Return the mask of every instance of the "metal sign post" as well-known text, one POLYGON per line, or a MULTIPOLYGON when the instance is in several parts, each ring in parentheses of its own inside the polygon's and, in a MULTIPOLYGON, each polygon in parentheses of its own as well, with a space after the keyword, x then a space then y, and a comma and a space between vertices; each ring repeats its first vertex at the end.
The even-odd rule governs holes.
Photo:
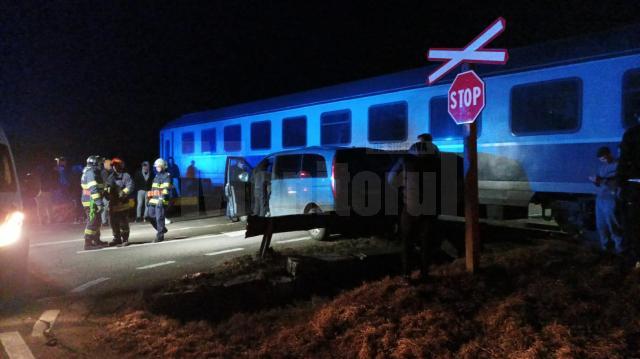
POLYGON ((483 49, 486 45, 504 31, 507 22, 502 18, 498 18, 475 39, 462 49, 429 49, 428 60, 446 62, 428 76, 428 82, 430 86, 443 77, 458 65, 462 63, 462 72, 456 77, 448 91, 448 111, 454 121, 459 125, 465 126, 464 137, 464 186, 465 208, 465 248, 466 268, 468 272, 475 273, 479 266, 480 239, 479 228, 478 158, 477 145, 477 125, 475 121, 485 106, 485 84, 470 68, 469 63, 505 64, 508 58, 508 52, 503 49, 483 49))

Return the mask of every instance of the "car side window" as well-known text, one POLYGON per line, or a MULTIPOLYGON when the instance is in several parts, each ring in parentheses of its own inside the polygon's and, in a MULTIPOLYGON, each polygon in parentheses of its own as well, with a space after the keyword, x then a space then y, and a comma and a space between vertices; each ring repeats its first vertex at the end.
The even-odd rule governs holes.
POLYGON ((316 154, 304 154, 303 159, 301 177, 318 178, 326 178, 328 175, 327 171, 326 162, 323 156, 316 154))
POLYGON ((302 155, 282 155, 276 157, 275 164, 275 179, 280 179, 297 178, 301 169, 302 161, 302 155))

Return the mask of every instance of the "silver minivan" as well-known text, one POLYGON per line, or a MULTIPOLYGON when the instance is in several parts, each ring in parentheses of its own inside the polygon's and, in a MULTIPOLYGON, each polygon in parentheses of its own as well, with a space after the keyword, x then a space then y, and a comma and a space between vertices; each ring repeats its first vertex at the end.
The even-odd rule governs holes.
MULTIPOLYGON (((333 178, 332 165, 337 148, 327 147, 310 147, 301 149, 278 152, 265 157, 253 169, 243 157, 228 157, 226 168, 227 214, 233 221, 249 213, 272 217, 301 214, 331 212, 335 211, 335 182, 333 178)), ((326 239, 329 235, 327 230, 323 228, 309 230, 311 238, 321 240, 326 239)))
POLYGON ((22 287, 27 273, 27 260, 29 244, 22 234, 22 229, 24 218, 20 188, 17 177, 12 153, 7 138, 0 127, 0 310, 6 298, 15 298, 16 291, 22 287))

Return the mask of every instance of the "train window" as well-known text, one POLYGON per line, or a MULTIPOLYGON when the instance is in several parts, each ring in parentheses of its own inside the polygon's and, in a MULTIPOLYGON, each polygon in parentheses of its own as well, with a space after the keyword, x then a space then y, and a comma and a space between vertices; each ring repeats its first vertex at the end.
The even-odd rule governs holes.
POLYGON ((216 153, 216 131, 215 127, 210 129, 206 129, 201 132, 201 152, 206 153, 216 153))
POLYGON ((328 176, 325 158, 323 156, 315 154, 303 154, 302 171, 301 176, 312 178, 325 178, 328 176))
POLYGON ((623 77, 623 118, 623 124, 625 128, 628 128, 639 123, 635 116, 640 115, 640 69, 635 69, 626 72, 623 77))
POLYGON ((241 125, 231 125, 224 127, 224 151, 241 151, 241 125))
POLYGON ((552 132, 572 132, 578 129, 580 125, 582 94, 582 81, 577 78, 570 78, 561 80, 514 86, 511 91, 511 129, 514 135, 532 135, 552 132))
POLYGON ((287 118, 283 119, 282 128, 282 147, 302 147, 306 146, 307 140, 307 120, 306 116, 300 116, 296 117, 287 118))
POLYGON ((194 152, 195 144, 194 137, 194 133, 192 132, 184 132, 181 137, 182 141, 182 153, 185 154, 190 154, 194 152))
POLYGON ((262 121, 260 122, 256 122, 251 124, 251 149, 271 149, 271 121, 262 121))
POLYGON ((276 179, 297 178, 301 169, 302 155, 282 155, 276 157, 275 164, 275 171, 274 175, 276 179))
MULTIPOLYGON (((461 140, 464 136, 464 126, 455 123, 448 112, 448 100, 446 96, 432 97, 429 103, 429 131, 434 139, 443 140, 461 140)), ((482 116, 481 114, 476 118, 478 136, 480 136, 482 127, 482 116)))
POLYGON ((347 144, 351 143, 351 110, 340 110, 338 111, 326 112, 321 114, 321 145, 334 145, 347 144))
POLYGON ((13 171, 13 167, 10 154, 9 149, 6 145, 0 143, 0 192, 15 192, 17 189, 16 182, 13 171))
POLYGON ((386 142, 403 141, 407 139, 408 113, 408 105, 405 101, 378 105, 369 107, 368 138, 370 142, 386 142))

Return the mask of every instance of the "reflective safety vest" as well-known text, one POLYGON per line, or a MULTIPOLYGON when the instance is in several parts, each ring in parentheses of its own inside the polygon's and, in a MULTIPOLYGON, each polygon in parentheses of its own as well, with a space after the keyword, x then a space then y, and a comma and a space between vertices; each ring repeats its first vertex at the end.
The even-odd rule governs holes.
POLYGON ((127 211, 131 208, 129 199, 130 195, 133 191, 134 187, 133 181, 128 173, 117 173, 114 171, 109 174, 107 181, 107 188, 109 188, 109 205, 110 211, 115 212, 127 211))
POLYGON ((151 191, 147 192, 147 195, 149 199, 149 204, 154 206, 161 205, 167 206, 169 203, 169 198, 171 187, 171 175, 166 171, 157 174, 152 182, 151 191))
POLYGON ((95 168, 94 168, 88 166, 83 169, 81 180, 82 193, 81 200, 83 207, 89 207, 92 202, 99 206, 103 206, 103 199, 104 185, 102 177, 99 171, 95 168))

